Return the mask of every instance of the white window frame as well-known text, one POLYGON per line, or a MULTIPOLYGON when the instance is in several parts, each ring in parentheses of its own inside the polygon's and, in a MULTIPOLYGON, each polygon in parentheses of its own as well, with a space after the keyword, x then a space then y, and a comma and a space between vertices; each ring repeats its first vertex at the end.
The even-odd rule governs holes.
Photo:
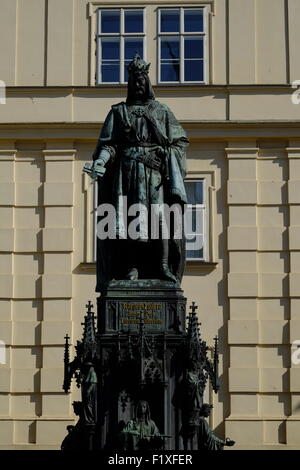
POLYGON ((209 12, 207 6, 197 5, 198 6, 172 7, 162 7, 158 9, 157 20, 158 41, 157 48, 157 59, 158 81, 158 85, 183 84, 208 84, 209 62, 209 47, 208 40, 209 36, 208 25, 208 16, 209 12), (203 59, 203 81, 184 81, 184 38, 199 36, 203 37, 203 46, 204 50, 203 59), (180 63, 180 77, 179 81, 161 81, 161 37, 180 37, 180 51, 179 55, 180 63), (168 33, 160 31, 161 19, 161 10, 180 10, 180 30, 178 33, 170 32, 168 33), (203 9, 203 32, 190 32, 184 33, 184 10, 199 10, 203 9))
POLYGON ((137 5, 136 7, 126 8, 113 8, 109 7, 97 9, 96 51, 96 86, 105 85, 126 84, 124 73, 124 65, 125 59, 124 48, 125 38, 136 37, 143 39, 143 57, 146 61, 146 22, 145 7, 140 7, 137 5), (120 53, 119 76, 119 81, 113 82, 106 82, 102 81, 101 72, 101 62, 102 58, 101 56, 102 52, 101 41, 104 38, 120 38, 120 53), (120 33, 104 33, 100 32, 101 18, 101 13, 104 11, 120 11, 120 33), (125 12, 130 10, 133 11, 141 10, 143 15, 143 33, 125 33, 125 12))
MULTIPOLYGON (((190 258, 186 256, 186 262, 194 261, 195 262, 200 262, 207 261, 208 246, 207 227, 207 189, 206 191, 207 182, 204 177, 193 178, 191 177, 187 177, 184 182, 191 182, 195 183, 200 182, 203 184, 203 204, 187 204, 187 209, 199 209, 203 211, 203 257, 192 257, 190 258)), ((186 245, 188 243, 186 240, 186 245)), ((197 236, 197 233, 194 234, 197 236)), ((186 249, 188 252, 187 248, 186 249)))

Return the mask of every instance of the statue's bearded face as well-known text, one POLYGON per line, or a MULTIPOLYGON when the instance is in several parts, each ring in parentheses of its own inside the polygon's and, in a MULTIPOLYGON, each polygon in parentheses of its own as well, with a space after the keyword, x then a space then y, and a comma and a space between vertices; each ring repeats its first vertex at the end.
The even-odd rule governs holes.
POLYGON ((133 93, 137 99, 142 100, 145 95, 147 82, 146 78, 144 74, 134 74, 132 78, 133 93))

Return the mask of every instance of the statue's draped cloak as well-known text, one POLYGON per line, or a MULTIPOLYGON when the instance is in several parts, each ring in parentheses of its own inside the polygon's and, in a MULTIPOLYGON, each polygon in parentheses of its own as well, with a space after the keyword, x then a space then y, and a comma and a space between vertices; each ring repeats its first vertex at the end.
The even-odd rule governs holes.
MULTIPOLYGON (((150 204, 168 204, 179 203, 182 207, 187 201, 183 180, 186 172, 186 165, 185 152, 188 142, 185 132, 167 106, 154 100, 150 100, 143 104, 128 105, 124 102, 114 105, 105 120, 93 158, 97 159, 103 148, 111 155, 106 165, 106 175, 99 180, 99 203, 111 203, 116 210, 116 235, 123 238, 125 221, 123 215, 122 204, 124 200, 121 196, 127 196, 127 203, 128 207, 132 204, 144 204, 150 214, 150 204), (156 155, 162 162, 162 166, 160 170, 150 167, 137 159, 137 155, 148 156, 156 155), (165 156, 159 154, 158 146, 165 149, 165 156)), ((116 274, 109 269, 113 266, 105 240, 98 240, 97 259, 98 284, 96 290, 100 290, 116 274)), ((173 266, 169 266, 180 281, 183 273, 185 248, 184 238, 170 240, 169 244, 170 248, 169 258, 173 260, 173 266)), ((141 223, 140 230, 140 240, 150 238, 149 229, 150 225, 148 222, 148 231, 141 223)))
POLYGON ((84 378, 82 382, 82 393, 83 411, 83 415, 85 424, 95 424, 97 421, 97 377, 96 373, 93 368, 90 368, 87 374, 84 378))
POLYGON ((199 450, 223 450, 223 446, 225 445, 225 441, 222 440, 217 437, 212 431, 209 426, 209 425, 204 417, 199 418, 199 433, 198 437, 199 443, 199 450))

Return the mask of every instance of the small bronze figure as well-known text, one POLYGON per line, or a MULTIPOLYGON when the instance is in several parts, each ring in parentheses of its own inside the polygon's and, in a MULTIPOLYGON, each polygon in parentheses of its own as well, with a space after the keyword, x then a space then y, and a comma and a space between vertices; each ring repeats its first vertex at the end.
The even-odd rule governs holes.
POLYGON ((82 378, 82 386, 81 384, 82 392, 83 414, 84 423, 87 425, 95 425, 97 422, 97 376, 95 372, 93 364, 89 362, 84 364, 82 378))
POLYGON ((200 416, 198 426, 198 450, 223 450, 223 446, 233 446, 236 442, 228 438, 227 437, 225 441, 220 439, 213 433, 208 424, 206 419, 210 416, 212 405, 204 403, 200 410, 200 416))
POLYGON ((150 408, 147 401, 142 400, 137 403, 136 409, 135 418, 129 421, 122 431, 124 447, 125 450, 153 450, 161 448, 163 444, 163 439, 155 423, 150 416, 150 408))
POLYGON ((77 401, 72 403, 75 416, 76 414, 79 418, 75 426, 69 425, 67 428, 68 434, 64 439, 61 445, 61 451, 76 451, 85 449, 84 444, 85 432, 83 418, 83 409, 82 402, 77 401))

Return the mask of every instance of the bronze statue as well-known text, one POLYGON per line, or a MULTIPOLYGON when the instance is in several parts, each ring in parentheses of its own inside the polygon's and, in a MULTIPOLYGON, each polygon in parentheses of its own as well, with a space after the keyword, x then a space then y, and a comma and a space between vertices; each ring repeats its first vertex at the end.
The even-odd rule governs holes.
POLYGON ((97 376, 92 363, 88 362, 84 364, 82 378, 82 386, 81 384, 82 392, 83 414, 83 420, 86 425, 95 425, 97 422, 97 376))
POLYGON ((198 450, 223 450, 223 446, 233 446, 236 442, 228 438, 227 437, 225 441, 220 439, 213 433, 208 424, 206 420, 209 416, 211 412, 212 405, 206 403, 201 406, 200 412, 200 416, 198 426, 198 450))
POLYGON ((128 67, 128 93, 126 101, 112 106, 103 126, 93 157, 93 165, 86 164, 84 169, 93 177, 99 177, 99 204, 111 204, 115 210, 115 239, 101 239, 98 233, 97 262, 97 291, 101 291, 111 279, 156 279, 180 282, 183 274, 185 255, 185 242, 183 234, 174 236, 174 224, 169 229, 169 235, 163 235, 167 223, 163 207, 177 204, 178 214, 182 214, 182 208, 187 201, 184 183, 186 167, 185 152, 188 142, 185 132, 167 106, 156 101, 148 75, 150 65, 136 55, 128 67), (135 238, 128 236, 127 228, 134 219, 133 214, 127 213, 125 207, 138 207, 133 205, 138 205, 145 216, 140 216, 135 238), (152 229, 157 222, 158 237, 154 240, 152 229))
POLYGON ((135 418, 129 421, 122 431, 123 439, 123 445, 125 450, 152 450, 161 448, 163 443, 163 439, 155 423, 150 416, 150 408, 147 401, 142 400, 137 403, 136 409, 135 418))
POLYGON ((75 401, 71 404, 73 405, 74 414, 79 417, 79 418, 75 426, 71 425, 67 426, 68 433, 64 439, 61 445, 61 450, 64 451, 84 450, 84 441, 85 437, 83 417, 83 407, 82 402, 75 401))
POLYGON ((205 341, 202 340, 200 332, 200 325, 196 314, 197 306, 193 301, 188 319, 187 340, 185 348, 183 352, 184 364, 184 368, 182 378, 175 391, 172 401, 174 406, 181 409, 181 419, 182 425, 180 431, 183 440, 184 450, 199 448, 199 424, 201 417, 201 412, 203 405, 203 399, 205 388, 209 378, 213 389, 216 393, 219 389, 218 370, 218 337, 214 339, 215 343, 213 357, 213 362, 207 355, 208 348, 205 341))

